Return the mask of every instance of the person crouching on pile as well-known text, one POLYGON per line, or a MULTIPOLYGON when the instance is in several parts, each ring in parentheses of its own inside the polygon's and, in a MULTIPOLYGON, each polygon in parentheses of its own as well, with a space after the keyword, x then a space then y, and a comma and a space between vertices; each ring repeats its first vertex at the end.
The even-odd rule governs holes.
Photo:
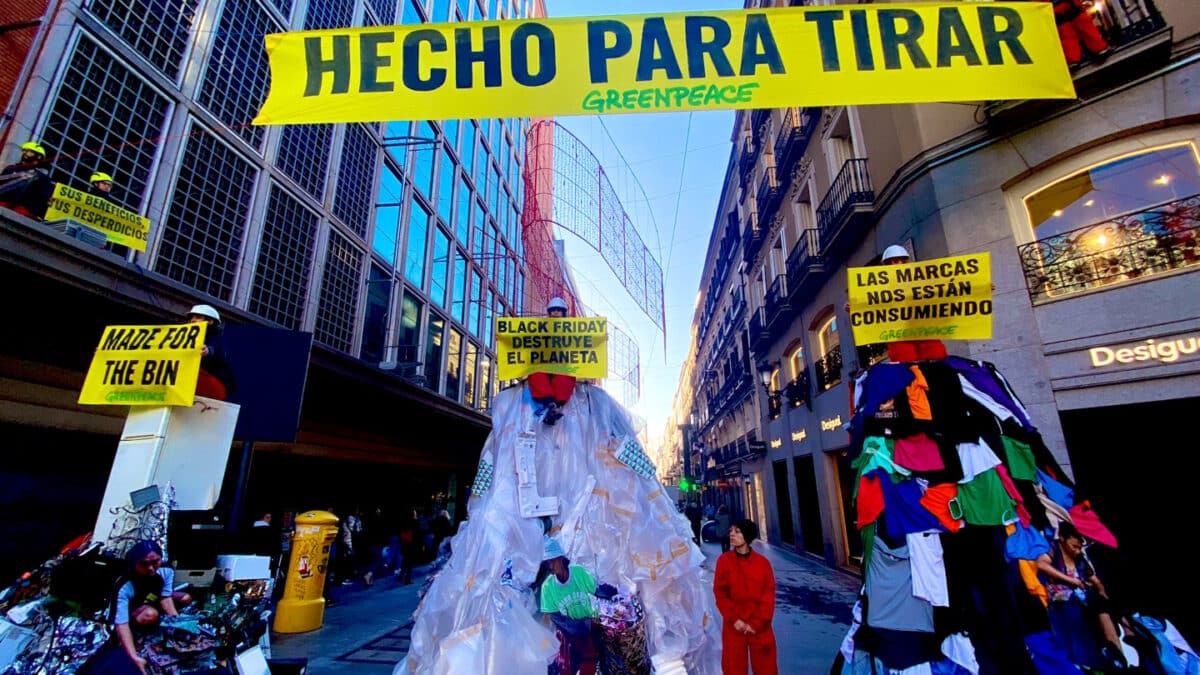
POLYGON ((563 666, 558 675, 595 675, 599 655, 593 632, 593 620, 597 615, 595 596, 597 585, 595 578, 582 566, 571 564, 559 542, 548 535, 544 540, 543 565, 549 572, 540 587, 540 608, 543 613, 550 614, 557 629, 562 647, 560 657, 563 666))
POLYGON ((178 616, 178 607, 189 605, 192 599, 187 593, 174 593, 174 569, 164 566, 163 549, 155 541, 145 540, 137 543, 127 552, 128 569, 113 601, 111 617, 116 640, 111 642, 90 660, 80 673, 112 674, 146 674, 147 660, 138 654, 135 637, 154 631, 158 626, 162 615, 178 616))

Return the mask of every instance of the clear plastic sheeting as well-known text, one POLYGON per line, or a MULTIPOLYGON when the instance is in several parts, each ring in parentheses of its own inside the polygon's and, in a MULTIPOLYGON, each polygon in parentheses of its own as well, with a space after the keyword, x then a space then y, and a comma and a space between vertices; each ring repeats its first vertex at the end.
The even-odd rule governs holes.
POLYGON ((551 534, 559 540, 573 564, 585 566, 599 582, 639 596, 644 607, 648 650, 654 664, 669 664, 674 674, 682 663, 691 675, 720 674, 720 626, 711 591, 711 579, 701 576, 702 554, 692 541, 690 525, 652 474, 644 478, 617 457, 634 455, 626 445, 637 439, 626 411, 598 387, 580 383, 556 425, 548 427, 535 417, 534 407, 525 387, 506 389, 495 398, 492 431, 481 454, 495 467, 490 487, 470 498, 467 518, 451 541, 452 554, 417 607, 409 654, 395 668, 396 675, 441 675, 445 673, 544 674, 560 647, 549 618, 538 613, 534 591, 543 551, 544 519, 522 517, 518 493, 517 456, 519 436, 531 430, 536 436, 537 491, 541 497, 558 497, 558 514, 549 517, 551 534))

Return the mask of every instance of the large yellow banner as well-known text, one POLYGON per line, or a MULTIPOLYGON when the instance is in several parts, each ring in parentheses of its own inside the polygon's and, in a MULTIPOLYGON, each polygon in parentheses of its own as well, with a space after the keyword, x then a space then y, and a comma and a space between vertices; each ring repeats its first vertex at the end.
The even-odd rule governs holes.
POLYGON ((86 376, 79 400, 80 404, 150 406, 188 406, 193 405, 206 329, 205 323, 191 323, 180 325, 144 326, 110 326, 106 328, 86 376))
POLYGON ((254 124, 330 123, 462 118, 535 117, 581 114, 1076 97, 1049 2, 944 2, 780 8, 668 14, 367 27, 284 33, 265 36, 271 71, 271 91, 254 124))
POLYGON ((990 254, 986 252, 914 263, 848 269, 850 320, 855 341, 859 345, 899 341, 938 339, 983 340, 992 338, 992 292, 990 254))
POLYGON ((503 381, 524 377, 535 372, 573 375, 582 378, 602 379, 607 377, 607 319, 598 317, 564 318, 505 318, 496 318, 497 359, 499 366, 499 379, 503 381))
POLYGON ((45 218, 47 221, 69 219, 82 223, 106 234, 109 241, 140 251, 145 252, 151 224, 150 219, 116 205, 101 197, 83 192, 62 184, 56 184, 45 218))

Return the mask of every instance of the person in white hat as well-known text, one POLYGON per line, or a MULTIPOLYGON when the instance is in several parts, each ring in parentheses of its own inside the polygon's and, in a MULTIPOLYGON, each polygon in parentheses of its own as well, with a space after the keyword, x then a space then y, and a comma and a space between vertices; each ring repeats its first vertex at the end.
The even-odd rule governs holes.
MULTIPOLYGON (((948 354, 943 342, 939 340, 913 340, 892 342, 887 343, 888 357, 890 361, 894 363, 924 360, 938 360, 946 358, 948 354)), ((893 265, 912 263, 912 256, 905 247, 894 243, 886 248, 881 257, 881 264, 886 265, 893 265)))
POLYGON ((187 312, 186 319, 188 323, 206 322, 205 343, 201 351, 202 356, 199 376, 197 382, 196 395, 223 401, 232 393, 234 386, 233 373, 227 362, 222 345, 223 324, 219 312, 209 304, 196 304, 187 312))
MULTIPOLYGON (((543 411, 542 421, 547 425, 554 425, 562 416, 562 412, 575 388, 577 378, 564 374, 554 374, 543 372, 534 372, 529 375, 528 380, 531 396, 543 411)), ((549 318, 561 318, 567 316, 569 309, 565 300, 560 297, 554 297, 547 304, 546 311, 549 318)))

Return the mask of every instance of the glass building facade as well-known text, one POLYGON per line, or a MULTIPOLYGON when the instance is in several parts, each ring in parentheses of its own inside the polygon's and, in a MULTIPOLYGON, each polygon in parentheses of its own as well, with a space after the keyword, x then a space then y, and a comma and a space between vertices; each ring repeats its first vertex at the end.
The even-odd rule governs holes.
POLYGON ((167 0, 165 9, 147 0, 75 1, 35 69, 49 84, 44 100, 18 111, 18 121, 62 157, 53 168, 57 181, 84 187, 92 170, 116 175, 112 200, 152 218, 151 242, 138 263, 179 283, 286 328, 311 331, 318 344, 386 369, 471 408, 486 410, 499 385, 494 368, 493 317, 520 313, 526 280, 519 228, 526 119, 492 119, 263 127, 249 125, 270 87, 263 35, 290 30, 526 17, 534 3, 522 0, 167 0))

